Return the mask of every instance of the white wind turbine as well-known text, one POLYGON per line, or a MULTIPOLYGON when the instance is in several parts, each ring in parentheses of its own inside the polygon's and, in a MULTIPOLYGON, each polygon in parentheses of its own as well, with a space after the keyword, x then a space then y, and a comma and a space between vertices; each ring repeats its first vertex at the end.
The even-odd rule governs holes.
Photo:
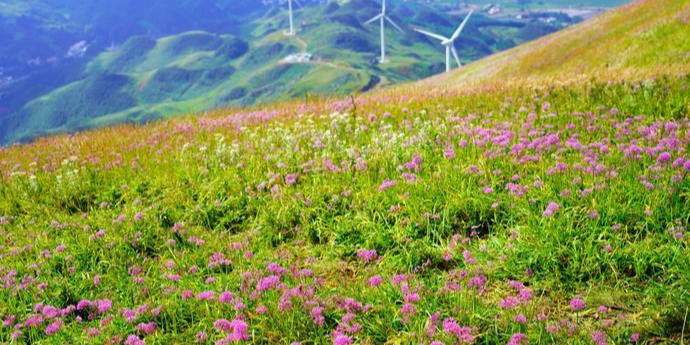
MULTIPOLYGON (((289 22, 290 28, 288 32, 285 32, 285 35, 290 36, 294 36, 296 33, 294 28, 293 11, 293 7, 292 2, 293 0, 288 0, 289 18, 289 22)), ((301 8, 303 8, 302 4, 298 0, 294 0, 300 7, 301 8)))
POLYGON ((366 25, 376 21, 376 20, 380 20, 381 49, 381 54, 380 63, 383 64, 389 62, 386 60, 385 41, 385 21, 388 21, 392 25, 399 31, 402 33, 404 33, 402 29, 388 16, 386 14, 386 0, 382 0, 382 8, 381 13, 376 16, 368 21, 364 23, 366 25))
POLYGON ((451 52, 459 67, 462 67, 458 54, 454 45, 454 41, 457 39, 464 28, 469 19, 473 13, 471 10, 467 16, 454 33, 451 38, 447 38, 440 35, 419 29, 415 28, 414 30, 425 35, 435 38, 441 41, 441 45, 445 46, 446 52, 446 72, 451 72, 451 52))

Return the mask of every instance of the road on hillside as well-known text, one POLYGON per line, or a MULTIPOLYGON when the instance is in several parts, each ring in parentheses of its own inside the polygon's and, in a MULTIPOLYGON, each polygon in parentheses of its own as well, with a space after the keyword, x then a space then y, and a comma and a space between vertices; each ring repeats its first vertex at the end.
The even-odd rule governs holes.
MULTIPOLYGON (((346 63, 335 63, 331 61, 319 60, 313 60, 306 62, 298 62, 292 63, 281 60, 277 62, 278 65, 293 64, 303 64, 324 65, 332 68, 352 71, 355 72, 360 72, 346 63)), ((300 52, 304 54, 308 53, 308 44, 302 39, 300 37, 294 36, 295 40, 300 47, 300 52)), ((387 84, 388 82, 388 77, 381 75, 376 76, 381 80, 371 89, 377 89, 387 84)))

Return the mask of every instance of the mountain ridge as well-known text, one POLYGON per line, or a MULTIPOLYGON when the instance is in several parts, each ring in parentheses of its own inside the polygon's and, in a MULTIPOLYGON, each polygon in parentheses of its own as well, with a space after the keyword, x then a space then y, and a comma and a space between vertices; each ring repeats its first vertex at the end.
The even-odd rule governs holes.
MULTIPOLYGON (((453 31, 457 19, 423 5, 402 3, 390 7, 390 14, 408 31, 405 36, 389 29, 387 39, 392 55, 390 64, 380 66, 374 61, 378 55, 378 29, 376 25, 362 26, 363 22, 378 13, 377 3, 369 0, 354 0, 340 6, 335 3, 321 7, 308 6, 296 13, 296 20, 301 31, 297 37, 285 37, 282 33, 287 24, 286 10, 281 6, 237 29, 247 33, 249 38, 203 31, 189 31, 156 39, 146 36, 133 36, 119 47, 115 47, 86 60, 81 72, 71 72, 74 80, 26 102, 19 108, 0 116, 0 142, 23 140, 46 134, 83 129, 126 121, 143 123, 179 113, 198 112, 217 107, 270 103, 296 97, 340 95, 369 90, 386 85, 424 78, 442 71, 443 52, 436 43, 412 31, 410 27, 425 24, 429 16, 445 19, 429 26, 434 30, 453 31), (310 53, 313 59, 303 63, 286 63, 282 59, 297 52, 310 53), (115 85, 110 93, 106 80, 128 79, 115 85), (323 15, 328 22, 319 26, 310 19, 323 15), (94 97, 84 98, 76 94, 86 92, 94 97)), ((500 21, 477 15, 473 19, 458 44, 462 59, 467 62, 520 42, 525 24, 500 21), (506 31, 511 35, 497 34, 506 31)))
POLYGON ((638 0, 574 26, 506 51, 484 58, 448 75, 433 76, 420 84, 442 85, 447 84, 480 84, 497 78, 504 82, 527 83, 540 83, 548 80, 562 82, 588 79, 594 76, 601 79, 640 79, 657 75, 663 70, 665 74, 690 73, 690 30, 682 30, 690 25, 690 2, 683 0, 638 0), (595 34, 598 39, 591 39, 595 34), (606 29, 613 27, 617 30, 606 29))

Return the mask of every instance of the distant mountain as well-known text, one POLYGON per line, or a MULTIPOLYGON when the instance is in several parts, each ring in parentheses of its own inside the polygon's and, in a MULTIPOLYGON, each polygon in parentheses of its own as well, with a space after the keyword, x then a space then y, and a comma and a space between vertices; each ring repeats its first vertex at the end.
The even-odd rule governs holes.
MULTIPOLYGON (((241 106, 312 95, 328 95, 367 91, 377 87, 429 77, 442 71, 444 59, 442 46, 411 30, 414 25, 440 32, 451 34, 461 19, 416 2, 391 3, 390 15, 407 31, 404 35, 389 29, 386 36, 392 63, 378 65, 379 36, 377 24, 365 27, 361 24, 378 13, 379 3, 372 0, 356 0, 324 3, 304 1, 306 7, 296 12, 298 37, 285 37, 282 32, 288 25, 286 6, 278 2, 247 0, 186 0, 175 2, 120 0, 32 0, 29 7, 26 2, 12 1, 0 10, 5 12, 1 32, 13 42, 0 55, 15 60, 2 63, 8 67, 6 74, 19 76, 0 91, 0 143, 27 139, 44 134, 75 130, 121 122, 145 122, 178 113, 203 111, 210 108, 231 105, 241 106), (18 27, 33 34, 30 40, 7 33, 18 27), (296 59, 298 53, 308 53, 309 61, 290 64, 283 59, 296 59), (21 53, 12 55, 12 48, 21 53)), ((464 62, 469 62, 557 30, 558 26, 538 21, 498 20, 476 13, 456 45, 464 62)))
POLYGON ((114 43, 120 43, 135 35, 150 35, 156 37, 170 35, 192 30, 203 30, 221 33, 237 33, 239 25, 265 12, 266 7, 262 2, 255 0, 179 0, 172 4, 168 1, 152 0, 2 0, 0 4, 0 37, 4 43, 0 48, 0 58, 4 66, 16 62, 23 64, 26 60, 38 58, 62 57, 70 46, 77 41, 87 40, 94 51, 114 43))

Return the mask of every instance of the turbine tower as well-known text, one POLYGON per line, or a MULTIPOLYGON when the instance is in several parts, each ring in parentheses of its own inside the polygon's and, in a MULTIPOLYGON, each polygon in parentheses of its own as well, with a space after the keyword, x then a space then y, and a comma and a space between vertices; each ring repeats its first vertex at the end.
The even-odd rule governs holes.
POLYGON ((440 40, 442 45, 445 46, 446 52, 446 72, 451 72, 451 53, 459 66, 457 67, 462 67, 458 54, 454 45, 454 41, 457 39, 467 23, 469 19, 472 15, 474 11, 470 11, 468 15, 456 30, 453 35, 449 38, 433 33, 419 29, 415 28, 415 31, 431 37, 440 40))
MULTIPOLYGON (((292 2, 293 0, 288 0, 289 18, 289 24, 290 28, 289 31, 284 33, 287 36, 294 36, 296 33, 294 27, 293 10, 293 6, 292 2)), ((294 0, 299 6, 301 8, 303 8, 302 4, 298 0, 294 0)))
POLYGON ((386 14, 386 0, 382 0, 382 8, 381 13, 376 16, 363 24, 367 25, 376 21, 376 20, 380 20, 381 49, 381 54, 380 63, 384 64, 388 62, 386 59, 385 42, 385 22, 388 21, 392 25, 399 31, 402 33, 404 33, 402 29, 388 16, 386 14))

